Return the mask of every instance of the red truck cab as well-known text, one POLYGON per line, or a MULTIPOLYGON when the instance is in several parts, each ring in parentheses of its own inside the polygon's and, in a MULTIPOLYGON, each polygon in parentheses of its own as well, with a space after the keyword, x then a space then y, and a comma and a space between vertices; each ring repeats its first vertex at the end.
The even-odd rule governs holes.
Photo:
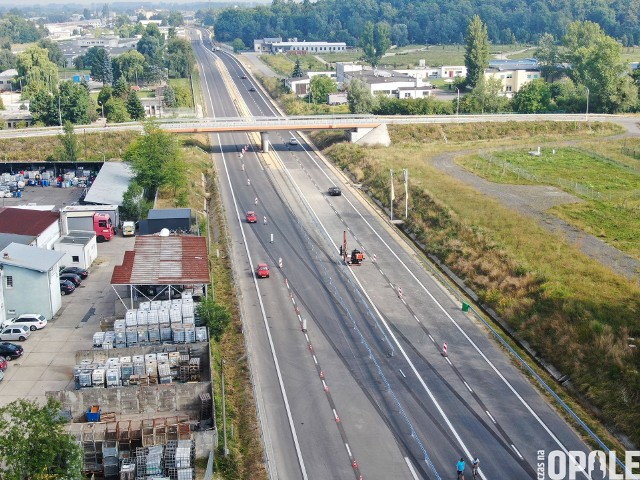
POLYGON ((115 230, 112 223, 111 219, 109 215, 105 213, 95 213, 93 217, 93 229, 96 234, 97 242, 102 242, 111 240, 115 235, 115 230))

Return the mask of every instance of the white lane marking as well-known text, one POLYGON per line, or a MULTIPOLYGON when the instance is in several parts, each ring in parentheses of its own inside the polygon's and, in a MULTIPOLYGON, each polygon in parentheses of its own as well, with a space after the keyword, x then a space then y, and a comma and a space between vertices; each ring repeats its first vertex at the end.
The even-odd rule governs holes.
POLYGON ((338 421, 339 419, 338 415, 335 409, 332 409, 334 416, 335 420, 338 421))
MULTIPOLYGON (((379 240, 404 268, 414 280, 427 294, 440 310, 459 331, 514 395, 561 449, 579 466, 574 457, 569 454, 568 450, 560 440, 505 377, 477 345, 467 334, 451 315, 446 310, 442 305, 399 257, 391 247, 380 235, 369 222, 349 199, 348 197, 343 196, 348 203, 356 213, 364 222, 379 240)), ((302 146, 303 150, 311 160, 330 182, 335 185, 333 181, 323 168, 319 165, 317 160, 302 146)), ((590 477, 583 467, 579 467, 584 475, 590 477)))
POLYGON ((471 388, 466 381, 463 381, 464 385, 466 386, 469 391, 469 392, 473 392, 471 388))
POLYGON ((410 460, 408 457, 404 457, 405 461, 406 462, 409 469, 414 480, 419 480, 417 473, 410 460))
POLYGON ((349 456, 350 457, 352 458, 353 457, 349 446, 348 443, 345 443, 345 446, 349 456))
POLYGON ((494 424, 498 423, 496 421, 488 410, 487 409, 486 413, 494 424))
POLYGON ((399 370, 400 374, 404 377, 402 378, 406 378, 406 376, 402 370, 400 368, 399 370))
POLYGON ((516 445, 511 444, 511 446, 515 452, 519 457, 522 461, 523 459, 523 458, 519 451, 518 450, 515 446, 516 445))
POLYGON ((306 332, 304 335, 305 335, 305 338, 308 344, 310 341, 308 336, 306 332))
POLYGON ((434 344, 436 343, 434 339, 431 334, 428 334, 428 335, 430 339, 434 344))
MULTIPOLYGON (((254 284, 258 294, 258 299, 274 363, 279 385, 285 406, 288 420, 291 431, 295 449, 303 479, 308 479, 308 478, 297 435, 292 416, 291 410, 283 381, 268 322, 258 282, 256 277, 252 275, 254 284)), ((222 144, 219 132, 217 137, 219 148, 232 198, 245 249, 250 265, 254 264, 249 249, 241 218, 237 200, 230 177, 225 155, 221 146, 222 144)))
MULTIPOLYGON (((347 270, 375 312, 407 363, 436 408, 449 429, 456 439, 468 458, 472 458, 470 451, 462 439, 422 377, 382 315, 368 294, 355 274, 352 268, 347 270)), ((280 163, 284 171, 290 179, 291 183, 296 189, 300 198, 311 212, 322 229, 330 243, 338 250, 337 246, 321 220, 305 196, 280 157, 274 149, 274 155, 280 163)))
POLYGON ((314 361, 315 364, 318 365, 318 363, 317 359, 315 355, 312 356, 312 357, 314 361))
POLYGON ((449 364, 450 365, 452 366, 452 364, 448 357, 445 357, 445 359, 449 364))

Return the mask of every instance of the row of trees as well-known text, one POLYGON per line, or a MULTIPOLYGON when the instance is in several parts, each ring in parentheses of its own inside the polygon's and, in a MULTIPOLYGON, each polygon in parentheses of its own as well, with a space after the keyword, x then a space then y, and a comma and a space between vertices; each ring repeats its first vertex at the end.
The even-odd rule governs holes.
POLYGON ((507 3, 503 0, 487 0, 479 3, 465 0, 326 0, 294 2, 274 0, 271 5, 251 8, 229 8, 219 12, 204 10, 198 12, 197 17, 207 26, 213 21, 217 39, 230 42, 240 37, 247 46, 256 38, 271 37, 298 37, 310 41, 319 40, 342 41, 356 47, 368 21, 374 24, 383 22, 389 25, 391 40, 396 44, 463 44, 466 32, 465 27, 476 14, 486 23, 489 40, 498 44, 519 42, 536 43, 543 34, 549 33, 560 39, 564 34, 568 25, 575 21, 589 20, 600 24, 605 33, 617 39, 625 46, 640 44, 640 0, 612 0, 605 2, 593 2, 586 0, 558 2, 547 0, 507 3))
POLYGON ((49 32, 43 27, 38 25, 31 21, 27 20, 14 13, 6 14, 0 17, 0 38, 7 40, 12 43, 25 43, 36 42, 45 36, 49 32))

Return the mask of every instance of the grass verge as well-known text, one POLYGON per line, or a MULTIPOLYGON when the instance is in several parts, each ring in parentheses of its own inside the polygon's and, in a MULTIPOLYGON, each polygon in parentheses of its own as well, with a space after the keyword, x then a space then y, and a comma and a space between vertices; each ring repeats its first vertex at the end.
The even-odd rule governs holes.
MULTIPOLYGON (((388 205, 388 169, 410 168, 412 176, 409 198, 408 228, 427 249, 443 261, 479 295, 481 302, 496 310, 509 325, 545 359, 570 376, 570 385, 589 411, 596 413, 607 426, 626 435, 636 444, 640 442, 640 356, 636 348, 630 348, 631 338, 640 336, 640 286, 615 274, 569 245, 560 237, 550 233, 528 218, 518 214, 471 188, 453 179, 430 165, 430 159, 436 149, 424 149, 424 143, 442 143, 442 132, 460 151, 477 143, 497 139, 502 142, 519 141, 529 136, 533 125, 493 124, 473 126, 425 126, 391 127, 390 132, 396 143, 390 148, 365 148, 350 144, 335 144, 325 152, 341 168, 346 168, 375 198, 388 205)), ((566 130, 577 138, 583 135, 588 142, 593 135, 616 131, 617 127, 600 125, 596 134, 590 126, 551 123, 535 126, 536 135, 543 139, 547 131, 549 140, 563 137, 566 130)), ((396 205, 404 205, 404 190, 398 185, 396 189, 396 205)))

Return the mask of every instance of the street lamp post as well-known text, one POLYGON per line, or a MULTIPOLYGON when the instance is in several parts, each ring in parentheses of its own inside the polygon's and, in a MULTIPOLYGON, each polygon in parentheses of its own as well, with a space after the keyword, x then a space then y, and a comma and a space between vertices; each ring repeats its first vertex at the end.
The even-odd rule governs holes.
POLYGON ((589 101, 590 91, 588 87, 585 87, 587 92, 586 107, 585 121, 588 121, 589 105, 589 101))
POLYGON ((460 92, 458 87, 456 87, 457 95, 457 100, 456 113, 456 117, 458 117, 459 113, 459 108, 460 96, 460 92))

